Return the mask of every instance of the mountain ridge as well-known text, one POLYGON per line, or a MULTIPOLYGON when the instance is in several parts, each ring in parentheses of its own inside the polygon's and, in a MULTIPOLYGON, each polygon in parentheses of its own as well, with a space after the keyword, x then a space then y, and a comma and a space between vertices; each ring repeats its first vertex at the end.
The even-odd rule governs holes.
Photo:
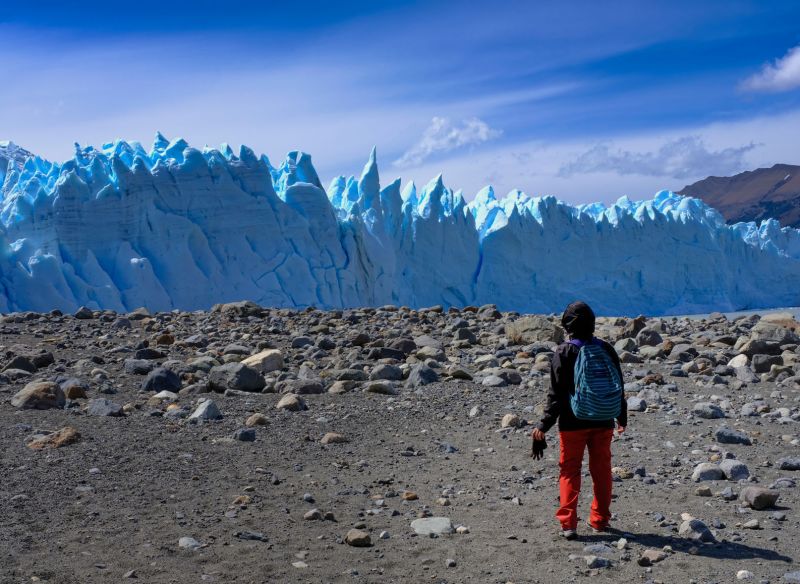
POLYGON ((767 218, 777 219, 784 226, 800 228, 800 166, 785 164, 776 164, 771 167, 746 171, 730 177, 711 176, 684 187, 677 194, 699 198, 719 211, 729 224, 744 221, 757 221, 767 218))

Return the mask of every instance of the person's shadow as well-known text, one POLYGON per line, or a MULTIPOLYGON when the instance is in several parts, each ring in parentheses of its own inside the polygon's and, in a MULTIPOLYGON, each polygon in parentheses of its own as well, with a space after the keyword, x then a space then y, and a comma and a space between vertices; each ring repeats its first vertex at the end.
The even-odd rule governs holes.
POLYGON ((793 562, 792 558, 771 550, 750 546, 739 542, 721 541, 714 543, 706 543, 696 542, 676 535, 672 536, 653 533, 637 533, 609 528, 606 532, 579 536, 579 541, 589 543, 604 543, 627 535, 632 543, 639 544, 649 548, 660 549, 669 544, 675 553, 685 553, 718 559, 757 559, 769 561, 781 561, 789 563, 793 562))

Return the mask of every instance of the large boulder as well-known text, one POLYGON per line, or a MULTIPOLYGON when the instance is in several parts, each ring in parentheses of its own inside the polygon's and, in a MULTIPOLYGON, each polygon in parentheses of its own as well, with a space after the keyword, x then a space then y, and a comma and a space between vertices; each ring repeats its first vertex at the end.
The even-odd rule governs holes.
POLYGON ((796 322, 787 312, 784 319, 777 315, 770 315, 761 319, 751 330, 750 339, 776 342, 780 345, 800 343, 800 335, 797 334, 800 329, 800 323, 796 322))
POLYGON ((541 316, 524 317, 506 325, 506 334, 508 338, 512 343, 521 345, 530 344, 537 342, 548 342, 561 343, 564 339, 564 330, 558 325, 552 322, 548 318, 541 316))
POLYGON ((195 422, 200 422, 221 419, 223 416, 215 402, 210 399, 208 399, 201 402, 197 407, 193 413, 189 416, 189 420, 195 422))
POLYGON ((28 384, 21 390, 14 395, 11 400, 11 405, 18 408, 27 409, 41 409, 63 408, 66 402, 66 398, 61 388, 57 383, 51 382, 33 382, 28 384))
POLYGON ((692 518, 684 521, 679 527, 679 535, 695 541, 708 543, 712 543, 716 541, 714 536, 705 524, 701 520, 692 518))
POLYGON ((721 461, 719 465, 728 480, 735 481, 744 480, 750 477, 750 473, 748 467, 743 463, 735 459, 726 459, 721 461))
POLYGON ((436 535, 441 535, 453 533, 454 529, 450 519, 446 517, 429 517, 427 518, 420 518, 413 521, 412 520, 411 527, 417 535, 425 536, 436 535))
POLYGON ((147 391, 158 392, 165 391, 176 392, 181 389, 181 378, 173 371, 163 367, 159 367, 152 370, 145 379, 142 384, 142 391, 147 391))
POLYGON ((411 371, 406 381, 406 387, 417 387, 438 381, 439 377, 438 373, 436 371, 424 364, 420 363, 415 366, 411 371))
POLYGON ((636 339, 637 344, 641 347, 646 346, 655 346, 660 345, 663 341, 663 339, 659 332, 653 328, 649 327, 645 327, 637 334, 636 339))
POLYGON ((755 373, 768 373, 773 365, 783 365, 783 358, 779 355, 773 355, 755 354, 752 358, 752 368, 755 373))
POLYGON ((253 368, 262 373, 267 373, 278 370, 283 369, 283 356, 280 350, 274 349, 267 349, 244 359, 241 363, 246 366, 253 368))
POLYGON ((780 494, 778 491, 756 486, 748 486, 740 491, 740 500, 744 502, 752 508, 756 510, 761 510, 773 507, 778 500, 780 494))
POLYGON ((252 392, 260 392, 266 385, 266 381, 259 371, 240 362, 232 362, 212 368, 209 375, 209 386, 213 391, 222 392, 229 389, 234 390, 252 392))
POLYGON ((620 338, 627 338, 625 337, 635 338, 641 330, 646 327, 646 317, 640 315, 635 318, 628 320, 620 333, 620 338))
POLYGON ((2 367, 1 371, 12 370, 12 369, 25 371, 29 373, 34 373, 37 371, 37 367, 30 358, 18 354, 2 367))
POLYGON ((295 412, 307 410, 307 406, 303 399, 294 394, 285 394, 276 405, 276 409, 280 409, 295 412))
POLYGON ((216 312, 231 316, 245 317, 252 316, 259 317, 263 315, 266 309, 251 301, 240 301, 229 303, 213 305, 211 312, 216 312))
POLYGON ((721 480, 725 478, 725 475, 722 469, 718 465, 708 462, 697 464, 692 475, 692 480, 695 482, 721 480))
POLYGON ((709 419, 720 419, 725 417, 724 411, 717 405, 710 402, 698 402, 693 407, 693 413, 700 418, 709 419))
POLYGON ((760 339, 746 339, 741 344, 738 340, 734 348, 739 354, 743 354, 751 358, 757 354, 764 354, 777 355, 781 353, 780 344, 779 342, 760 339))
POLYGON ((729 444, 752 445, 752 441, 748 435, 741 431, 724 426, 722 426, 715 431, 715 438, 718 443, 729 444))
POLYGON ((97 398, 89 401, 86 411, 87 415, 102 417, 120 417, 124 416, 123 406, 104 398, 97 398))

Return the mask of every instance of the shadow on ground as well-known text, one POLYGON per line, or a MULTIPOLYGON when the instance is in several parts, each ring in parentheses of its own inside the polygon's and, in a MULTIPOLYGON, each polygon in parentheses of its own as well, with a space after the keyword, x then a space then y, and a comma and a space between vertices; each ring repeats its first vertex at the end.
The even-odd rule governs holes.
POLYGON ((768 561, 780 561, 792 564, 792 558, 771 550, 746 545, 738 542, 724 541, 713 543, 705 543, 695 542, 676 536, 669 536, 652 533, 637 533, 609 528, 608 532, 579 536, 578 541, 588 544, 595 543, 604 543, 624 537, 635 543, 640 544, 646 547, 660 549, 668 545, 677 553, 681 553, 718 559, 758 559, 768 561))

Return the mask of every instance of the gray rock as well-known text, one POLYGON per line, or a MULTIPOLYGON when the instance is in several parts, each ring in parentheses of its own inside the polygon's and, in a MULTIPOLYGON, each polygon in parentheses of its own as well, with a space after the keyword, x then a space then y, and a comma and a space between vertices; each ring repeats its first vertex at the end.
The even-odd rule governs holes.
POLYGON ((784 457, 777 460, 776 466, 781 470, 796 471, 800 470, 800 457, 784 457))
POLYGON ((755 354, 752 359, 752 368, 755 373, 767 373, 773 365, 783 365, 783 360, 781 356, 777 355, 771 355, 755 354))
POLYGON ((142 383, 142 391, 151 391, 155 392, 166 391, 176 392, 180 390, 181 386, 181 381, 179 376, 173 371, 162 366, 151 371, 142 383))
POLYGON ((223 354, 225 355, 229 354, 233 355, 248 356, 251 352, 250 348, 240 344, 235 343, 231 343, 226 346, 223 350, 223 354))
POLYGON ((252 442, 256 440, 256 428, 242 428, 237 430, 236 430, 233 436, 235 440, 246 442, 252 442))
POLYGON ((92 310, 82 305, 74 314, 74 318, 82 320, 86 320, 93 319, 94 315, 92 310))
POLYGON ((4 371, 13 369, 25 371, 29 373, 35 373, 37 369, 36 365, 28 357, 17 355, 10 360, 1 370, 4 371))
POLYGON ((411 526, 415 533, 419 535, 425 536, 433 534, 438 535, 454 533, 454 529, 450 519, 446 517, 430 517, 428 518, 422 518, 412 521, 411 526))
POLYGON ((643 358, 651 360, 665 357, 665 351, 659 346, 646 345, 639 348, 639 355, 643 358))
POLYGON ((379 364, 373 368, 369 376, 370 380, 379 380, 400 381, 403 377, 403 373, 401 368, 395 365, 387 364, 379 364))
POLYGON ((636 341, 639 347, 660 345, 663 341, 663 339, 659 332, 653 328, 645 327, 636 335, 636 341))
POLYGON ((162 359, 167 356, 161 351, 148 347, 142 347, 144 348, 137 349, 134 354, 134 358, 139 359, 148 359, 153 360, 162 359))
POLYGON ((415 337, 414 341, 416 348, 420 349, 424 347, 428 347, 436 349, 442 349, 443 347, 442 342, 428 335, 420 335, 422 336, 415 337))
POLYGON ((782 477, 775 480, 769 487, 771 489, 781 489, 796 488, 796 481, 790 478, 786 477, 782 477))
POLYGON ((468 328, 458 328, 455 332, 454 337, 454 341, 468 344, 472 345, 477 343, 477 338, 475 334, 468 328))
POLYGON ((734 459, 724 459, 719 465, 728 480, 736 481, 748 479, 750 475, 748 467, 743 463, 734 459))
POLYGON ((719 465, 708 462, 697 464, 692 475, 692 480, 696 482, 717 480, 721 480, 725 478, 724 472, 719 465))
POLYGON ((724 425, 716 430, 715 435, 716 441, 723 444, 732 444, 751 445, 752 442, 749 436, 743 432, 729 428, 724 425))
POLYGON ((785 582, 794 583, 800 583, 800 571, 795 571, 791 572, 784 573, 782 580, 785 582))
POLYGON ((364 389, 365 393, 370 393, 384 395, 397 395, 400 393, 391 381, 375 381, 367 384, 364 389))
POLYGON ((256 370, 241 363, 231 362, 223 365, 212 368, 209 374, 209 385, 213 391, 223 392, 228 389, 251 392, 260 392, 266 385, 264 377, 256 370))
POLYGON ((124 363, 124 369, 126 373, 140 375, 146 375, 153 371, 157 365, 154 361, 142 359, 126 359, 124 363))
POLYGON ((24 409, 36 409, 40 410, 56 408, 63 408, 66 402, 66 398, 62 390, 59 385, 53 382, 31 382, 13 396, 10 402, 13 407, 24 409))
POLYGON ((90 399, 86 412, 89 415, 93 416, 116 417, 120 417, 124 415, 122 406, 109 400, 102 398, 90 399))
POLYGON ((643 399, 639 397, 634 397, 627 398, 627 406, 629 411, 640 412, 644 412, 647 408, 647 402, 643 399))
MULTIPOLYGON (((770 321, 766 319, 761 319, 751 330, 750 338, 753 340, 772 341, 780 345, 800 343, 800 336, 793 330, 787 326, 782 326, 782 324, 770 321)), ((796 327, 796 321, 791 324, 796 327)), ((792 316, 787 315, 789 319, 792 316)))
POLYGON ((620 340, 615 343, 614 346, 615 349, 618 353, 624 351, 632 352, 636 350, 637 346, 636 341, 632 338, 628 337, 620 340))
POLYGON ((780 494, 778 491, 754 486, 748 486, 741 491, 740 495, 740 499, 746 503, 752 508, 757 510, 761 510, 773 507, 779 498, 780 494))
POLYGON ((194 551, 205 546, 195 539, 191 537, 181 537, 178 543, 179 547, 183 549, 187 549, 191 551, 194 551))
POLYGON ((743 382, 748 383, 757 383, 761 380, 759 378, 753 371, 749 366, 745 365, 746 366, 735 367, 734 372, 737 379, 743 382))
POLYGON ((295 380, 287 380, 280 383, 277 390, 281 393, 292 393, 298 395, 317 395, 325 392, 323 385, 318 381, 310 379, 299 379, 295 380))
POLYGON ((708 402, 702 402, 694 404, 693 413, 699 417, 706 419, 718 419, 726 417, 723 410, 715 404, 708 402))
POLYGON ((503 387, 509 384, 502 378, 496 375, 489 375, 482 380, 481 384, 485 386, 492 387, 503 387))
POLYGON ((415 366, 411 371, 406 382, 407 387, 417 387, 433 383, 439 380, 439 374, 431 368, 424 364, 420 363, 415 366))
POLYGON ((293 339, 291 343, 291 348, 304 348, 310 346, 314 344, 313 340, 309 337, 305 336, 301 336, 293 339))
POLYGON ((564 339, 564 332, 562 328, 545 317, 541 316, 530 316, 518 319, 513 322, 506 325, 506 335, 512 343, 520 345, 529 344, 537 342, 546 342, 561 343, 564 339))
POLYGON ((197 421, 197 422, 221 419, 223 416, 215 402, 209 399, 200 403, 193 413, 189 417, 189 421, 197 421))
POLYGON ((688 344, 677 344, 672 349, 669 355, 669 359, 680 361, 685 363, 691 361, 698 356, 698 352, 696 348, 688 344))
POLYGON ((326 372, 333 379, 339 381, 365 381, 367 378, 367 374, 361 369, 340 369, 326 372))
POLYGON ((587 566, 591 569, 596 569, 610 567, 612 562, 607 558, 599 556, 592 555, 588 555, 583 558, 587 566))
POLYGON ((679 535, 695 541, 707 543, 712 543, 716 541, 715 537, 704 523, 698 519, 691 519, 683 522, 679 527, 679 535))
POLYGON ((208 373, 215 367, 221 365, 218 361, 212 357, 208 356, 204 356, 190 361, 186 364, 186 369, 189 371, 203 371, 208 373))

